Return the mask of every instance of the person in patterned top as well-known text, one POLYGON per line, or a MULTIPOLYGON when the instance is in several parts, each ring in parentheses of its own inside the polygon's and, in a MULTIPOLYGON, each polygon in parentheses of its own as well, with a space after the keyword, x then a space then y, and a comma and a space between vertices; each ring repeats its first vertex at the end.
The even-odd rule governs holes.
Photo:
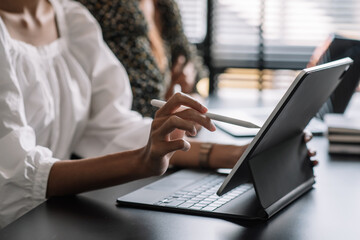
POLYGON ((180 86, 182 92, 190 94, 196 92, 195 86, 197 81, 202 78, 207 77, 207 70, 201 58, 197 53, 196 47, 190 44, 184 33, 179 10, 175 0, 136 0, 132 1, 122 0, 78 0, 90 10, 100 24, 103 32, 104 39, 116 56, 125 67, 129 76, 133 95, 133 100, 132 109, 137 111, 144 116, 154 117, 156 109, 150 105, 150 100, 154 98, 163 99, 167 100, 174 93, 176 86, 180 86))

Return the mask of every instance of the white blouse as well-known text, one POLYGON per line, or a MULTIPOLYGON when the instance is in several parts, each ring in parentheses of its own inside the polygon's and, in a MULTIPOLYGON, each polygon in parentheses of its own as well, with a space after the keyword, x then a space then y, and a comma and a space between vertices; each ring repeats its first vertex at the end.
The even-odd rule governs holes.
POLYGON ((137 148, 145 145, 150 129, 151 119, 144 119, 138 114, 130 110, 132 98, 128 78, 125 70, 103 41, 100 28, 89 12, 79 3, 67 0, 51 0, 55 12, 60 38, 48 45, 37 47, 11 38, 3 22, 0 17, 0 212, 0 228, 19 217, 45 200, 48 175, 53 163, 61 159, 68 159, 73 152, 85 158, 137 148))

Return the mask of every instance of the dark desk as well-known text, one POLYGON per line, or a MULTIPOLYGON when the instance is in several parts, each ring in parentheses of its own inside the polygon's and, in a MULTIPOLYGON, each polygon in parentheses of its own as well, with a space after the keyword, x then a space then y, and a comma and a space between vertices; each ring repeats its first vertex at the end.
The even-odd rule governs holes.
MULTIPOLYGON (((160 240, 191 239, 278 239, 313 239, 360 239, 360 157, 340 156, 328 156, 327 151, 328 141, 323 137, 315 137, 310 144, 311 148, 317 149, 320 164, 315 170, 317 181, 312 190, 277 214, 269 221, 248 226, 219 219, 152 211, 127 208, 119 208, 114 205, 117 197, 154 180, 155 178, 146 179, 119 186, 91 192, 72 197, 54 198, 42 204, 0 231, 0 239, 42 239, 46 240, 53 239, 69 240, 74 239, 152 239, 160 240)), ((230 137, 224 133, 218 132, 216 136, 218 140, 231 141, 230 137)), ((212 138, 214 133, 209 133, 205 131, 200 134, 200 138, 212 138)))

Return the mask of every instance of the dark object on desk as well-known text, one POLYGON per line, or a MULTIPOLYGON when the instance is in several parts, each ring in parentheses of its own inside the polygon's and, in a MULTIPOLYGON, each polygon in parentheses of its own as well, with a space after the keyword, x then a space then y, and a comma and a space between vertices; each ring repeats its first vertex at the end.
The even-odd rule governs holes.
POLYGON ((360 135, 360 123, 359 115, 355 115, 351 117, 345 116, 341 114, 327 114, 325 117, 325 123, 327 124, 328 128, 328 132, 331 134, 343 134, 356 135, 356 136, 360 135), (359 116, 359 117, 355 117, 355 116, 359 116))
POLYGON ((350 101, 352 96, 356 89, 359 84, 360 76, 360 40, 356 39, 347 38, 343 36, 335 34, 332 34, 327 40, 324 48, 320 50, 319 59, 314 61, 318 64, 321 64, 337 60, 346 57, 352 58, 353 62, 352 66, 348 70, 346 75, 342 81, 331 95, 327 102, 323 106, 320 110, 317 116, 323 119, 325 114, 330 113, 344 113, 350 101))
POLYGON ((117 205, 124 206, 139 207, 156 210, 161 210, 229 219, 264 220, 269 218, 313 187, 314 179, 312 165, 307 153, 307 148, 303 138, 303 130, 327 99, 339 83, 352 62, 349 57, 341 60, 304 70, 299 74, 264 124, 249 146, 225 180, 217 175, 202 171, 181 170, 145 187, 117 199, 117 205))
POLYGON ((329 153, 334 154, 345 154, 360 155, 360 122, 358 117, 349 117, 342 114, 327 114, 325 117, 325 121, 328 127, 329 152, 329 153))

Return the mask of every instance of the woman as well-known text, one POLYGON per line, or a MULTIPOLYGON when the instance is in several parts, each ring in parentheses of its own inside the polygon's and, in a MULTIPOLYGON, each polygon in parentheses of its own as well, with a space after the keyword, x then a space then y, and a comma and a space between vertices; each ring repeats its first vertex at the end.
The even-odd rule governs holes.
POLYGON ((202 143, 189 143, 184 137, 184 132, 196 135, 195 124, 199 124, 211 131, 215 131, 215 125, 203 114, 208 110, 195 100, 181 93, 175 94, 157 113, 153 121, 143 118, 138 114, 130 110, 132 96, 126 73, 122 66, 103 41, 100 28, 88 11, 81 4, 68 0, 1 0, 0 5, 0 143, 0 228, 22 215, 42 202, 49 197, 73 194, 123 183, 137 179, 163 174, 170 163, 182 166, 199 166, 202 158, 202 166, 215 168, 220 167, 232 167, 243 153, 245 147, 215 145, 205 151, 201 150, 202 143), (67 160, 73 152, 82 158, 79 160, 67 160), (184 111, 177 111, 180 105, 191 107, 184 111))
POLYGON ((137 0, 133 1, 121 0, 77 0, 85 5, 99 22, 103 31, 104 39, 110 48, 127 70, 132 88, 133 98, 133 102, 132 109, 137 111, 144 116, 154 117, 156 109, 150 106, 150 100, 155 98, 162 99, 168 99, 175 91, 176 86, 181 88, 182 92, 190 94, 195 92, 195 84, 198 80, 207 76, 207 71, 198 55, 195 47, 190 45, 184 33, 179 10, 175 0, 137 0))
MULTIPOLYGON (((176 150, 188 151, 186 159, 174 156, 171 161, 180 165, 197 166, 200 143, 194 144, 189 152, 190 145, 183 137, 183 130, 195 135, 194 122, 201 125, 212 131, 216 128, 203 113, 207 110, 201 104, 182 94, 178 94, 169 100, 167 105, 160 110, 152 123, 150 119, 143 119, 137 114, 129 110, 131 103, 131 94, 125 70, 103 42, 100 29, 90 14, 79 4, 70 1, 22 0, 5 0, 0 2, 0 69, 2 76, 0 83, 0 151, 2 155, 0 171, 0 225, 2 226, 17 218, 49 197, 76 193, 117 184, 149 176, 162 174, 167 168, 170 159, 176 150), (77 161, 61 160, 69 159, 72 152, 85 158, 77 161), (193 108, 182 112, 175 112, 180 105, 186 105, 193 108)), ((224 162, 210 158, 209 164, 215 167, 228 164, 233 165, 236 159, 224 162)), ((236 157, 240 156, 243 148, 233 146, 236 157)), ((215 157, 218 150, 214 149, 213 153, 215 157)))

